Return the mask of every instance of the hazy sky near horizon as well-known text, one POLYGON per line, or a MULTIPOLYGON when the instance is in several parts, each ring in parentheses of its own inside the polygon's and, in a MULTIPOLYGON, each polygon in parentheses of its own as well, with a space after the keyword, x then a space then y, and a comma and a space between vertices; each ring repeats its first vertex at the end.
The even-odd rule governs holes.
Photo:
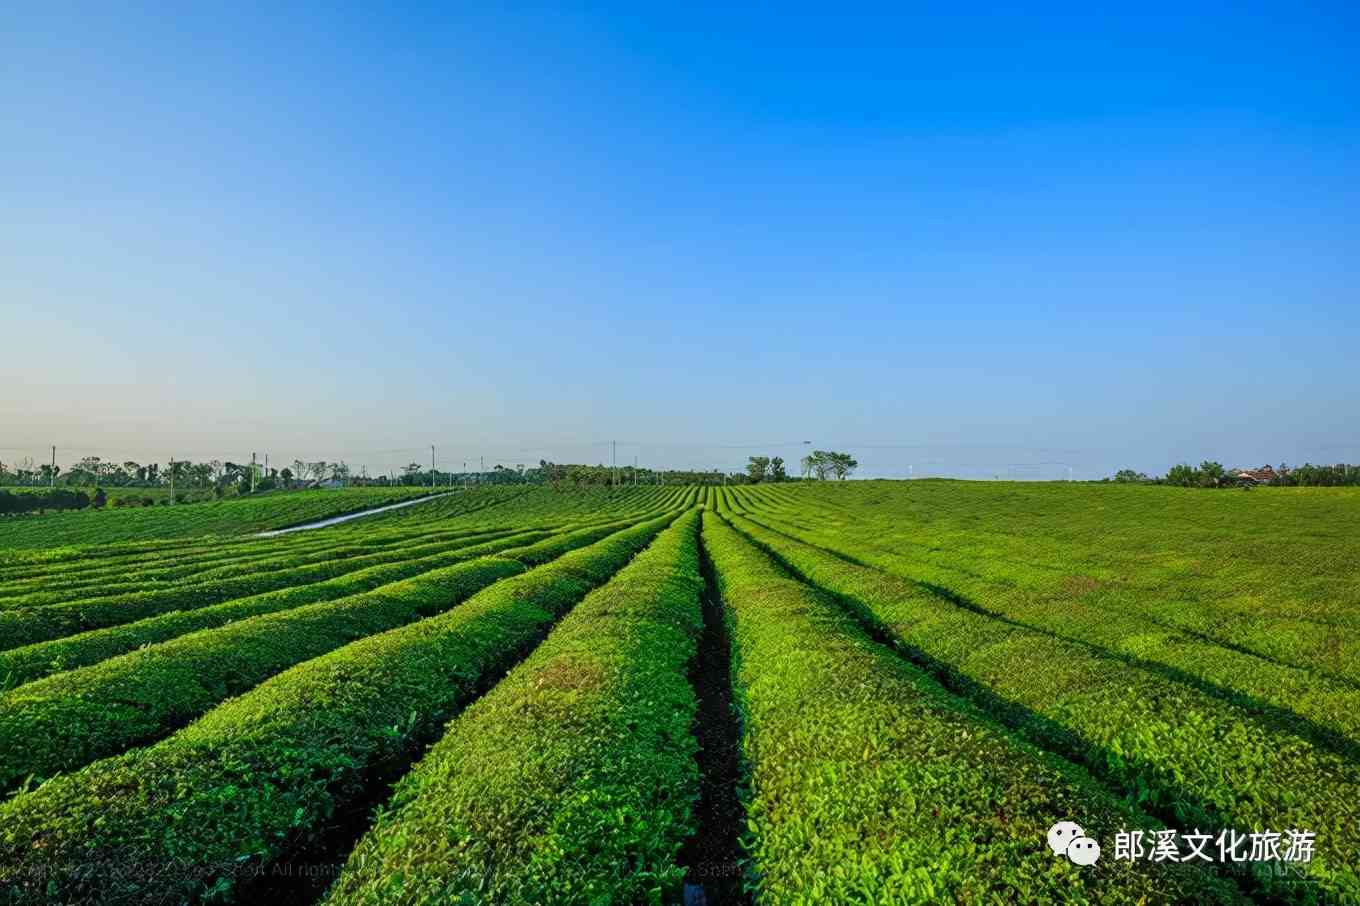
POLYGON ((737 468, 753 452, 797 457, 802 440, 856 451, 867 474, 1035 475, 1072 464, 1078 477, 1213 458, 1236 464, 1360 459, 1360 11, 1341 2, 1280 4, 957 5, 514 4, 351 9, 242 4, 172 8, 39 4, 0 11, 0 458, 97 453, 109 458, 340 459, 384 470, 441 448, 441 461, 608 461, 613 437, 622 462, 737 468))

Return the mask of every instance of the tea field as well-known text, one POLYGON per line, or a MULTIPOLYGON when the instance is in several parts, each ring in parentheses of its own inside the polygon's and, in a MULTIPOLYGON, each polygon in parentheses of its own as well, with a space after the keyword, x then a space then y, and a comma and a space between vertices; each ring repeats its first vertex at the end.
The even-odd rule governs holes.
POLYGON ((32 516, 0 518, 0 552, 22 549, 37 550, 37 556, 54 556, 53 548, 70 545, 101 545, 147 539, 191 538, 195 536, 245 534, 292 526, 430 495, 431 488, 397 486, 265 493, 250 497, 127 510, 111 509, 100 511, 89 509, 32 516))
POLYGON ((1088 484, 857 481, 579 490, 507 486, 464 490, 326 528, 261 538, 255 533, 394 502, 403 489, 341 491, 0 521, 0 903, 672 904, 1360 902, 1360 494, 1349 489, 1265 488, 1247 492, 1088 484), (1068 820, 1100 848, 1092 865, 1050 847, 1050 828, 1068 820))

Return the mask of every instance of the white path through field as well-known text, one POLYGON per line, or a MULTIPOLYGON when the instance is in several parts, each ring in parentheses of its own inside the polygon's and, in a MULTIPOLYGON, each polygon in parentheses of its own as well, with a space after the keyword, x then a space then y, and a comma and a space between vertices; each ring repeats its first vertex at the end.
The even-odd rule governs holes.
POLYGON ((333 517, 310 523, 257 533, 256 537, 270 537, 295 532, 321 528, 380 513, 405 507, 411 506, 450 495, 457 492, 445 492, 347 514, 333 517))

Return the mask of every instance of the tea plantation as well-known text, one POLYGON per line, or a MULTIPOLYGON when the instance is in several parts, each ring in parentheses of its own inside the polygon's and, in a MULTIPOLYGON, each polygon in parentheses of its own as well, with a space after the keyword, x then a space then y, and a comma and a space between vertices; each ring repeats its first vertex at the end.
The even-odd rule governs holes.
POLYGON ((356 490, 0 521, 0 904, 320 903, 357 904, 1360 903, 1360 494, 1345 488, 1265 488, 1244 492, 1088 484, 861 481, 576 490, 515 486, 462 489, 410 506, 318 529, 261 538, 257 533, 393 503, 417 492, 356 490), (1078 824, 1094 864, 1050 843, 1057 822, 1078 824))

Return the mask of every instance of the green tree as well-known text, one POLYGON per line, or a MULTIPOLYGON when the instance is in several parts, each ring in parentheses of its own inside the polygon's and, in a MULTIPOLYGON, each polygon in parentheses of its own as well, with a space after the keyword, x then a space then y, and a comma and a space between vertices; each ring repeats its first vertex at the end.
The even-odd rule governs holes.
POLYGON ((1222 483, 1226 475, 1225 467, 1220 463, 1212 461, 1203 461, 1197 471, 1198 483, 1204 487, 1216 487, 1222 483))
POLYGON ((842 452, 831 452, 831 470, 838 480, 844 480, 852 474, 859 464, 850 454, 842 452))
POLYGON ((1188 487, 1197 485, 1199 478, 1197 471, 1188 464, 1182 463, 1174 466, 1169 470, 1164 480, 1166 484, 1188 487))
POLYGON ((770 457, 762 456, 750 456, 748 462, 746 469, 750 483, 758 483, 764 479, 771 463, 770 457))
POLYGON ((770 480, 776 482, 782 482, 787 480, 787 474, 785 468, 784 460, 780 457, 773 457, 770 461, 768 472, 770 480))

